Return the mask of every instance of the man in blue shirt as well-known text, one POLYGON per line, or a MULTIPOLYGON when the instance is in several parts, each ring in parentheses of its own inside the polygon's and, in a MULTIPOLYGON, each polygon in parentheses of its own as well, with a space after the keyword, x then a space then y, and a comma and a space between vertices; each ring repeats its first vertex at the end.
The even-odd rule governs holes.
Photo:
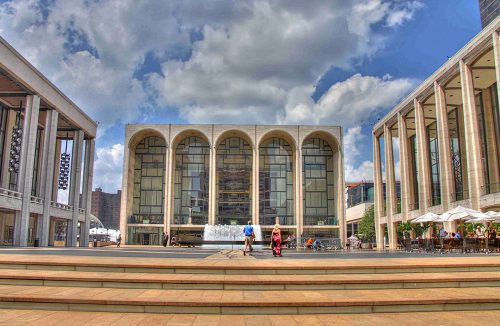
POLYGON ((249 252, 250 252, 254 249, 252 248, 254 233, 254 229, 252 225, 251 226, 251 221, 248 221, 248 222, 247 226, 246 224, 243 230, 245 238, 245 245, 243 253, 246 256, 247 247, 249 252))

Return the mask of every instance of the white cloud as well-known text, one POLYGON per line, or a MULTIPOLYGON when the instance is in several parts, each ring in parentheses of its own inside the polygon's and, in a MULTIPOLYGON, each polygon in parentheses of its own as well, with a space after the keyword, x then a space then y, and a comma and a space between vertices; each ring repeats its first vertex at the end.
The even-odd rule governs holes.
POLYGON ((121 188, 124 146, 121 144, 116 144, 109 147, 96 148, 96 159, 94 163, 94 183, 93 188, 100 187, 105 191, 110 192, 116 192, 116 190, 121 188))
POLYGON ((317 103, 307 102, 309 103, 291 103, 286 105, 281 121, 287 123, 338 124, 347 128, 368 122, 368 119, 375 114, 380 112, 395 105, 403 96, 409 92, 416 83, 416 80, 406 79, 391 79, 389 75, 382 78, 370 76, 364 76, 356 74, 346 80, 332 85, 328 91, 321 97, 317 103))

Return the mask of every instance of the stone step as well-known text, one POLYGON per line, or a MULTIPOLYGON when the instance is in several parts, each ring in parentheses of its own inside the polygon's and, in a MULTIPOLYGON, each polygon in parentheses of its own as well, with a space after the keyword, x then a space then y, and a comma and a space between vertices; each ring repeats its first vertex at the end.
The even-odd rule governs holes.
POLYGON ((0 315, 0 325, 65 325, 67 320, 71 319, 71 325, 191 325, 195 326, 244 325, 284 325, 288 326, 311 325, 413 325, 417 324, 428 325, 495 325, 495 320, 500 319, 500 310, 480 311, 419 312, 399 313, 355 314, 282 315, 212 315, 190 314, 161 314, 139 313, 83 312, 46 310, 48 311, 4 309, 0 315))
POLYGON ((480 257, 434 257, 430 258, 380 259, 332 259, 324 260, 290 259, 246 260, 240 259, 236 260, 156 259, 140 258, 100 257, 15 255, 0 255, 0 269, 54 270, 131 273, 193 274, 257 275, 310 275, 333 274, 370 274, 403 273, 468 272, 491 272, 500 271, 500 256, 480 257))
POLYGON ((338 290, 361 289, 388 289, 439 288, 500 287, 500 272, 421 273, 362 274, 293 275, 249 275, 197 274, 179 274, 94 272, 69 271, 31 270, 2 269, 0 276, 0 285, 17 285, 71 287, 120 288, 155 289, 170 289, 225 290, 338 290))
POLYGON ((102 311, 115 312, 158 313, 233 314, 287 314, 372 313, 434 311, 500 310, 500 288, 464 288, 459 290, 455 288, 423 289, 359 290, 278 291, 198 290, 123 289, 102 288, 16 286, 0 285, 0 308, 9 309, 29 309, 79 311, 102 311))

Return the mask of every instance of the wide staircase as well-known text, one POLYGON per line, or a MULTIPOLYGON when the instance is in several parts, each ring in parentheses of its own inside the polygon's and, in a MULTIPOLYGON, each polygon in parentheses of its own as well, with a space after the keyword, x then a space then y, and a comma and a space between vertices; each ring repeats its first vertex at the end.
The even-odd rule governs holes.
POLYGON ((239 259, 203 259, 199 260, 181 259, 168 259, 80 257, 20 255, 0 255, 0 309, 34 309, 56 311, 95 311, 143 313, 245 315, 253 314, 280 315, 349 313, 353 314, 431 311, 500 310, 500 257, 409 258, 376 260, 370 259, 288 260, 278 258, 271 260, 239 259))

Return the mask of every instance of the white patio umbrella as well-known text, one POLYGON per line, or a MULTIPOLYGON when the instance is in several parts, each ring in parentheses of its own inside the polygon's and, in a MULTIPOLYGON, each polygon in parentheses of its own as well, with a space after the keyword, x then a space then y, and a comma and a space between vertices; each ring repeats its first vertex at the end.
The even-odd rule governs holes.
POLYGON ((412 224, 415 224, 427 222, 439 222, 439 220, 440 216, 434 213, 430 212, 427 213, 416 218, 411 221, 412 224))
POLYGON ((487 211, 489 212, 482 213, 487 216, 473 218, 466 221, 466 223, 472 223, 491 222, 500 221, 500 213, 492 211, 487 211))
POLYGON ((462 207, 463 206, 458 206, 442 214, 439 218, 438 222, 447 222, 459 220, 475 219, 482 218, 488 218, 489 216, 484 213, 468 208, 462 207))

